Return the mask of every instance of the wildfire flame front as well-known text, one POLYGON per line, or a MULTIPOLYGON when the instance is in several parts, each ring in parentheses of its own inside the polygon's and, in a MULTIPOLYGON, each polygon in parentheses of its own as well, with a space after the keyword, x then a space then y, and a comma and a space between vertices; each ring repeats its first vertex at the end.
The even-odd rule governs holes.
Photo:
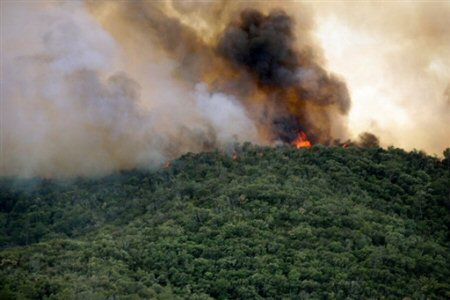
POLYGON ((304 148, 310 148, 312 145, 310 141, 309 141, 305 132, 301 131, 300 131, 297 137, 292 141, 292 145, 294 145, 297 149, 304 148))

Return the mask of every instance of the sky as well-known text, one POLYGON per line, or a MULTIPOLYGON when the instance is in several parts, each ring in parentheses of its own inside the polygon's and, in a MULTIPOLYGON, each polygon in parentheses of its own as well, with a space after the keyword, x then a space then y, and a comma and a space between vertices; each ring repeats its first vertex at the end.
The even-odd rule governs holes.
POLYGON ((450 143, 450 2, 438 1, 376 1, 243 1, 136 1, 1 1, 1 71, 0 174, 26 176, 97 176, 117 170, 139 167, 156 167, 188 151, 198 152, 218 148, 228 152, 234 143, 248 141, 263 145, 274 145, 279 143, 262 116, 278 117, 279 109, 269 99, 291 95, 280 87, 262 86, 251 69, 236 65, 217 54, 217 47, 226 29, 239 30, 236 24, 240 12, 251 7, 266 15, 281 8, 292 20, 294 37, 286 46, 298 50, 308 62, 299 62, 293 77, 309 92, 326 93, 331 88, 346 86, 343 96, 347 93, 351 100, 351 109, 339 112, 333 103, 302 102, 302 120, 308 120, 305 111, 314 119, 310 134, 324 121, 327 125, 327 139, 356 140, 361 133, 370 132, 376 135, 383 147, 394 146, 409 150, 416 149, 440 156, 450 143))

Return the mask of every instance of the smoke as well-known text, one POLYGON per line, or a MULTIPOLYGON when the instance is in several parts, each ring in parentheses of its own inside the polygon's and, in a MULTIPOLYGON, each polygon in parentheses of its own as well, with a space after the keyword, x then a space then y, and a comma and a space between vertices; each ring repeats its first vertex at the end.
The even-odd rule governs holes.
POLYGON ((408 149, 421 149, 434 154, 442 155, 442 151, 450 145, 450 107, 446 93, 450 80, 450 43, 450 3, 442 1, 423 2, 414 2, 368 3, 347 5, 343 3, 312 4, 317 25, 316 34, 324 50, 330 69, 342 75, 345 79, 350 91, 353 105, 349 115, 349 127, 354 137, 362 131, 368 130, 379 136, 383 146, 392 145, 408 149))
POLYGON ((122 58, 122 49, 115 39, 89 14, 83 3, 71 2, 58 4, 30 2, 6 2, 3 8, 9 12, 2 15, 2 29, 3 39, 9 42, 3 47, 2 84, 2 175, 49 176, 100 175, 116 170, 157 165, 186 151, 198 151, 215 148, 228 143, 247 140, 257 142, 255 129, 243 109, 234 98, 223 94, 208 93, 200 84, 197 89, 188 89, 171 77, 171 61, 156 62, 155 58, 147 57, 146 67, 152 75, 136 73, 130 76, 122 58))
POLYGON ((177 63, 176 77, 189 83, 205 82, 212 91, 229 94, 235 97, 244 107, 257 127, 261 142, 271 143, 277 141, 292 142, 301 131, 307 131, 311 141, 328 144, 337 138, 347 137, 345 122, 345 116, 350 107, 350 101, 346 87, 336 76, 328 73, 320 64, 320 60, 315 54, 317 49, 311 39, 310 20, 306 17, 298 23, 281 10, 272 10, 261 5, 261 11, 246 8, 244 4, 219 2, 197 5, 194 11, 190 5, 183 2, 176 2, 171 5, 159 2, 151 3, 143 2, 107 3, 91 2, 90 9, 102 23, 129 52, 134 52, 138 39, 140 51, 148 41, 152 41, 151 47, 157 46, 161 53, 177 63), (299 41, 294 34, 294 30, 300 34, 299 41), (211 18, 211 12, 216 14, 211 18))
POLYGON ((332 125, 329 108, 334 106, 337 110, 332 113, 346 114, 350 107, 350 101, 345 84, 319 66, 309 51, 302 51, 294 47, 295 39, 292 31, 294 22, 284 11, 275 10, 266 15, 252 9, 245 9, 240 15, 239 20, 227 27, 218 44, 218 52, 236 67, 242 67, 249 72, 261 90, 266 93, 268 99, 279 111, 280 117, 274 117, 274 123, 280 123, 284 125, 279 134, 285 141, 290 142, 294 139, 300 130, 307 130, 315 142, 329 143, 332 137, 330 133, 332 125), (320 117, 313 114, 319 112, 327 117, 320 117), (287 127, 285 122, 289 123, 287 127))
POLYGON ((296 85, 295 74, 299 64, 299 58, 296 54, 293 48, 292 20, 282 11, 274 11, 266 16, 257 10, 249 9, 245 9, 241 14, 237 24, 231 24, 226 30, 219 43, 218 47, 219 53, 231 61, 238 67, 243 66, 254 76, 260 85, 270 87, 282 87, 286 88, 296 85))
MULTIPOLYGON (((443 41, 448 35, 446 12, 438 9, 414 10, 399 15, 398 20, 389 25, 379 21, 384 9, 373 5, 344 7, 338 4, 331 5, 265 2, 125 1, 88 1, 82 2, 2 2, 2 82, 1 175, 40 176, 88 176, 105 174, 115 170, 156 166, 185 152, 224 149, 237 142, 249 141, 260 144, 291 143, 303 131, 313 143, 332 144, 358 137, 364 131, 374 132, 385 145, 397 140, 400 146, 419 146, 434 151, 448 146, 449 132, 443 124, 449 113, 448 90, 450 75, 443 66, 449 62, 449 47, 443 41), (359 48, 346 33, 369 42, 373 49, 359 48), (420 25, 401 27, 400 23, 411 19, 411 15, 419 20, 420 25), (386 51, 377 43, 382 40, 392 44, 386 51), (375 80, 367 74, 368 69, 378 76, 375 80), (427 142, 409 138, 415 134, 427 142), (417 43, 410 38, 415 35, 421 37, 417 43), (374 56, 380 49, 384 59, 374 56), (388 116, 396 120, 384 123, 388 116), (382 64, 383 69, 370 68, 382 64), (365 54, 373 61, 363 60, 365 54), (330 73, 329 68, 341 75, 330 73), (351 105, 350 94, 355 101, 351 105)), ((360 145, 378 146, 378 137, 363 133, 360 145)))
MULTIPOLYGON (((205 84, 199 84, 195 86, 196 104, 201 115, 209 122, 217 136, 218 141, 227 142, 238 140, 239 135, 246 134, 248 139, 257 134, 255 126, 247 117, 245 111, 235 98, 219 93, 211 94, 209 93, 205 84)), ((222 146, 226 146, 226 144, 222 144, 222 146)))
MULTIPOLYGON (((350 107, 350 102, 346 88, 344 84, 328 74, 324 69, 317 65, 308 52, 297 52, 294 46, 295 42, 292 31, 293 21, 284 11, 272 11, 267 16, 256 10, 247 9, 242 12, 238 23, 229 26, 219 42, 219 52, 226 58, 230 60, 237 66, 243 66, 255 77, 259 85, 265 88, 294 89, 297 95, 296 101, 311 101, 320 105, 336 104, 342 113, 347 113, 350 107)), ((301 103, 293 103, 298 106, 301 103)))

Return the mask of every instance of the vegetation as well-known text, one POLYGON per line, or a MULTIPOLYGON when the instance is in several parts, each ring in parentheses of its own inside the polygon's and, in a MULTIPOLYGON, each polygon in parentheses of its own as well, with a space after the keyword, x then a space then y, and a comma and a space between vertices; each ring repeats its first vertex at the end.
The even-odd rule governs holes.
POLYGON ((79 179, 69 182, 34 179, 1 179, 0 187, 0 299, 28 298, 33 299, 146 299, 275 298, 307 299, 380 298, 450 299, 449 243, 450 205, 450 148, 442 160, 419 152, 407 152, 397 149, 324 147, 320 145, 298 150, 288 146, 266 148, 245 144, 236 149, 237 158, 219 152, 188 154, 172 162, 169 167, 156 171, 128 171, 97 179, 79 179))

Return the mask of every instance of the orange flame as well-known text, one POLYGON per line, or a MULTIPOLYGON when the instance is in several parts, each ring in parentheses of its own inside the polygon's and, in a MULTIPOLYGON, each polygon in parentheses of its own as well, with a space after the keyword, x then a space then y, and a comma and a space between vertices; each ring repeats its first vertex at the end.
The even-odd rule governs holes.
POLYGON ((297 149, 304 148, 310 148, 312 145, 310 141, 308 139, 306 133, 305 133, 302 131, 300 131, 297 137, 292 141, 292 145, 294 145, 297 149))
POLYGON ((236 152, 234 152, 232 156, 232 160, 237 160, 238 158, 238 156, 236 152))

